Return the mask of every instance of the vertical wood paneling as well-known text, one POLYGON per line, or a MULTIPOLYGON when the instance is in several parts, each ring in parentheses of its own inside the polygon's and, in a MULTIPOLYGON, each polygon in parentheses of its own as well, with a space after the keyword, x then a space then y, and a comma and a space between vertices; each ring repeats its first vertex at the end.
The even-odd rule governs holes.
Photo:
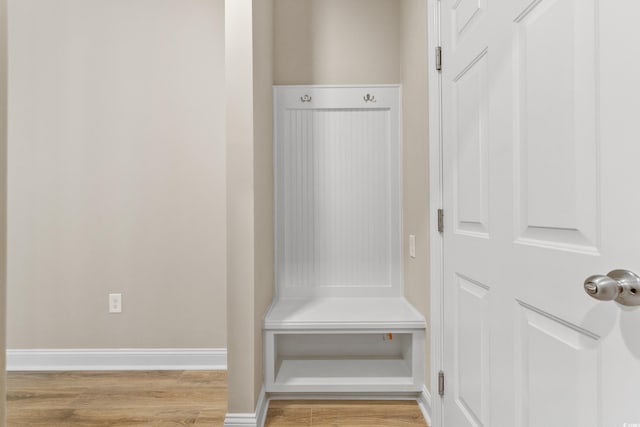
POLYGON ((399 142, 392 137, 392 112, 388 109, 287 109, 281 111, 283 131, 277 133, 282 140, 276 144, 282 152, 277 154, 280 180, 277 185, 279 198, 278 223, 281 228, 279 235, 279 283, 280 287, 301 289, 341 287, 389 287, 393 280, 394 258, 400 258, 400 249, 397 244, 399 231, 399 195, 392 192, 399 192, 399 142))

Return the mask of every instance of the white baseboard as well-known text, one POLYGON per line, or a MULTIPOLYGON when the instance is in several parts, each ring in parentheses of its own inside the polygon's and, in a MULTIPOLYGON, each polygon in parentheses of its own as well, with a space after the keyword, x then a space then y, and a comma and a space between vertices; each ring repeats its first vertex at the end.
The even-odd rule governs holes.
POLYGON ((7 349, 7 371, 56 371, 87 370, 227 370, 227 349, 221 349, 29 349, 25 350, 7 349))
POLYGON ((417 399, 418 405, 427 423, 427 425, 431 426, 431 395, 429 391, 425 386, 417 399))
POLYGON ((333 401, 346 400, 351 401, 366 400, 370 401, 381 400, 389 401, 394 400, 419 400, 420 393, 413 392, 373 393, 351 392, 325 392, 323 393, 269 393, 269 400, 322 400, 333 401))
POLYGON ((258 399, 256 406, 256 411, 253 413, 227 413, 224 422, 224 427, 263 427, 266 419, 266 415, 268 410, 269 400, 267 399, 264 387, 262 387, 258 399))

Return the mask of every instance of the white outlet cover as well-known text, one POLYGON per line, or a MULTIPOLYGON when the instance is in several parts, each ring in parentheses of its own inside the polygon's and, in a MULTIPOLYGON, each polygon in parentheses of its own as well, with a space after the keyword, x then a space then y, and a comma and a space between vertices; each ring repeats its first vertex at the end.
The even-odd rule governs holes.
POLYGON ((416 257, 415 242, 415 235, 409 235, 409 253, 410 257, 414 258, 416 257))
POLYGON ((122 311, 122 294, 120 293, 112 293, 110 294, 109 295, 109 313, 121 313, 122 311))

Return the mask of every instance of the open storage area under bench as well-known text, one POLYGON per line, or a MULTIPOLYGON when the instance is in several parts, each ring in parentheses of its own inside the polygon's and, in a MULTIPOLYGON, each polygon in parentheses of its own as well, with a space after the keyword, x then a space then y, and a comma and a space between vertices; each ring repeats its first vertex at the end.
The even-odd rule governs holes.
POLYGON ((422 390, 424 371, 424 347, 425 319, 403 298, 338 298, 282 299, 275 301, 265 319, 265 369, 266 391, 272 393, 333 393, 352 392, 363 393, 418 392, 422 390))

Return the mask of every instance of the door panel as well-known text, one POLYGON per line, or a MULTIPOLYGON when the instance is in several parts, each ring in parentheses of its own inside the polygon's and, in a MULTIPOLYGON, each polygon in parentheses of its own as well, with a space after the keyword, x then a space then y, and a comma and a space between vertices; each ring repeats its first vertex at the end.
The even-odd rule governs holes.
POLYGON ((535 2, 516 17, 514 27, 515 129, 517 157, 516 175, 521 181, 517 187, 518 195, 519 224, 516 238, 522 243, 546 245, 563 249, 597 252, 597 169, 596 96, 595 59, 597 55, 595 37, 595 5, 593 0, 544 0, 535 2))
POLYGON ((473 27, 481 18, 481 14, 486 8, 486 0, 459 0, 454 3, 452 10, 452 17, 454 22, 453 27, 453 37, 454 45, 460 42, 473 27))
POLYGON ((453 90, 453 112, 456 126, 453 137, 457 142, 454 155, 457 159, 455 188, 456 192, 456 231, 460 233, 471 233, 486 237, 488 232, 488 161, 487 138, 488 113, 487 96, 487 71, 486 50, 480 56, 476 58, 454 79, 453 90))
POLYGON ((457 290, 458 294, 456 312, 457 313, 455 364, 458 370, 456 374, 457 380, 454 391, 456 398, 456 403, 471 425, 486 425, 488 416, 489 390, 488 374, 489 370, 489 332, 488 328, 489 310, 488 297, 490 290, 488 286, 465 277, 458 275, 457 280, 457 290))
POLYGON ((640 309, 591 299, 582 288, 586 277, 622 268, 640 273, 639 169, 640 149, 640 60, 636 54, 640 36, 640 1, 559 0, 511 1, 441 0, 441 31, 443 52, 442 101, 444 245, 444 271, 443 366, 447 377, 443 413, 445 426, 564 427, 640 425, 640 309))
POLYGON ((522 426, 558 425, 588 427, 598 425, 598 409, 600 405, 597 392, 599 388, 598 379, 600 375, 599 338, 591 332, 567 323, 556 317, 521 303, 519 305, 520 327, 517 332, 516 375, 516 396, 517 418, 522 426), (557 399, 562 395, 562 401, 557 399))
POLYGON ((482 0, 462 0, 442 3, 448 14, 449 27, 445 30, 456 55, 447 57, 450 67, 447 73, 449 91, 442 100, 449 115, 443 117, 447 122, 443 129, 448 146, 444 160, 450 167, 450 179, 445 181, 445 191, 450 197, 451 237, 465 244, 458 244, 461 257, 470 262, 453 265, 447 271, 451 286, 446 290, 451 302, 449 322, 445 322, 445 335, 451 338, 451 346, 445 349, 445 358, 451 361, 451 369, 455 371, 455 378, 451 385, 451 411, 447 414, 446 425, 465 427, 489 425, 491 404, 489 343, 491 299, 492 291, 486 265, 476 254, 487 250, 491 234, 491 225, 489 191, 489 111, 488 94, 490 90, 489 65, 491 53, 487 48, 488 27, 486 20, 487 2, 482 0))

